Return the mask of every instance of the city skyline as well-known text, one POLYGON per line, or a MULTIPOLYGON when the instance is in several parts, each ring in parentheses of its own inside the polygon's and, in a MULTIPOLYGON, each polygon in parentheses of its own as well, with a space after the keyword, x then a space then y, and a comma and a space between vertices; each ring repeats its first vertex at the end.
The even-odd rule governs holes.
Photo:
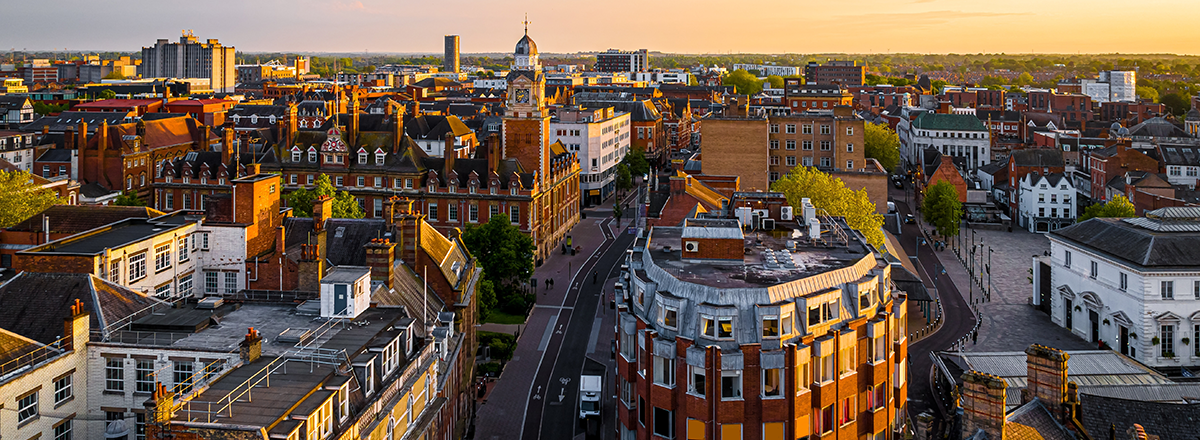
POLYGON ((1187 18, 1200 11, 1200 4, 1178 0, 1160 0, 1151 8, 1128 8, 1115 1, 1064 0, 1047 12, 1042 2, 1020 0, 999 6, 978 0, 918 0, 905 2, 861 1, 852 9, 843 4, 817 3, 799 5, 779 0, 762 1, 732 9, 717 1, 642 3, 622 0, 608 9, 642 11, 605 18, 607 26, 581 26, 570 18, 576 11, 576 5, 537 1, 513 2, 501 8, 476 0, 460 0, 449 4, 461 13, 445 14, 446 4, 396 4, 380 0, 311 0, 238 3, 222 0, 201 4, 174 4, 167 20, 148 13, 162 7, 145 0, 129 0, 124 8, 94 9, 80 0, 64 0, 62 9, 88 13, 56 15, 56 33, 43 32, 46 22, 34 19, 43 12, 30 2, 7 6, 7 16, 29 18, 15 21, 0 32, 1 50, 136 51, 160 38, 177 39, 182 29, 191 29, 201 40, 216 39, 243 52, 441 53, 442 35, 462 35, 462 53, 507 53, 519 35, 524 14, 529 13, 530 31, 544 53, 567 53, 646 48, 656 52, 708 54, 745 53, 1144 53, 1200 54, 1200 32, 1187 24, 1187 18), (94 23, 140 22, 136 32, 94 32, 94 23), (1156 32, 1121 31, 1122 23, 1144 23, 1153 18, 1156 32), (740 23, 740 28, 755 30, 736 36, 719 29, 740 23), (277 28, 263 23, 262 16, 281 23, 277 28), (1166 16, 1152 13, 1165 8, 1178 12, 1166 16), (1117 25, 1118 31, 1099 32, 1099 28, 1117 25), (659 17, 676 17, 671 23, 662 23, 659 17))

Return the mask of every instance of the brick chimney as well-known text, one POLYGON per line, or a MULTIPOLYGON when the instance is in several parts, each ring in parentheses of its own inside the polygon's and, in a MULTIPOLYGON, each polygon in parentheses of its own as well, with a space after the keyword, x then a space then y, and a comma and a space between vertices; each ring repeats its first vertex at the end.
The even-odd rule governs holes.
POLYGON ((208 125, 200 125, 197 136, 200 138, 195 142, 200 151, 210 151, 211 146, 209 142, 211 135, 211 127, 208 125))
POLYGON ((422 225, 424 221, 424 215, 413 210, 413 200, 402 198, 393 202, 392 208, 393 212, 389 220, 392 224, 393 237, 400 248, 399 253, 399 258, 411 267, 416 267, 417 250, 421 241, 422 225))
POLYGON ((64 146, 66 149, 73 150, 79 149, 82 150, 82 148, 77 148, 76 142, 75 129, 69 126, 65 129, 63 138, 64 142, 64 146))
POLYGON ((321 250, 319 245, 309 244, 303 244, 301 247, 301 254, 297 264, 298 290, 306 292, 320 292, 320 285, 324 272, 324 259, 321 254, 321 250))
POLYGON ((351 146, 357 146, 359 130, 359 101, 357 92, 353 92, 350 97, 351 101, 349 110, 350 116, 349 126, 347 132, 348 136, 347 143, 351 146))
POLYGON ((78 124, 78 138, 76 142, 81 150, 86 148, 88 139, 88 124, 81 120, 78 124))
POLYGON ((90 335, 90 314, 86 309, 85 305, 77 298, 70 308, 70 316, 64 321, 64 335, 69 335, 69 338, 64 339, 63 344, 64 350, 73 350, 75 347, 84 348, 89 341, 90 335))
POLYGON ((391 113, 393 134, 392 132, 392 153, 400 153, 400 147, 404 134, 404 118, 406 114, 404 107, 393 101, 390 101, 387 107, 391 113))
POLYGON ((373 239, 365 245, 366 257, 366 265, 370 270, 372 282, 381 282, 390 288, 393 286, 392 276, 395 259, 395 250, 396 244, 381 238, 373 239))
POLYGON ((486 141, 487 148, 488 170, 490 172, 495 172, 499 175, 500 149, 500 136, 494 133, 489 135, 486 141))
POLYGON ((143 403, 147 415, 146 425, 148 437, 152 438, 156 438, 157 431, 168 430, 173 410, 174 393, 169 390, 162 382, 155 382, 155 389, 152 394, 152 396, 143 403))
POLYGON ((251 363, 257 360, 261 357, 262 345, 262 338, 258 331, 250 327, 247 334, 244 336, 244 340, 239 343, 239 348, 240 356, 244 363, 251 363))
POLYGON ((312 213, 313 219, 313 229, 316 231, 324 230, 325 221, 332 217, 332 208, 333 198, 326 195, 320 197, 313 201, 312 213))
POLYGON ((451 173, 454 169, 455 161, 456 158, 453 152, 452 145, 452 140, 448 140, 446 150, 443 154, 444 164, 443 175, 441 177, 448 185, 451 177, 451 173))
POLYGON ((231 164, 231 160, 235 155, 234 149, 235 137, 235 131, 232 123, 228 122, 224 124, 222 136, 222 163, 227 165, 231 164))
MULTIPOLYGON (((108 125, 106 120, 102 120, 97 132, 98 137, 97 142, 98 146, 97 151, 97 160, 95 163, 96 171, 95 178, 97 180, 106 175, 104 169, 108 144, 108 125)), ((79 154, 80 166, 83 162, 83 154, 79 154)), ((115 187, 119 190, 122 186, 119 181, 115 187)), ((86 146, 81 146, 82 151, 86 146)))
POLYGON ((969 371, 962 376, 963 381, 960 405, 963 411, 962 420, 962 438, 974 435, 977 431, 983 430, 989 440, 1003 440, 1003 428, 1005 417, 1005 406, 1006 384, 1001 377, 973 371, 969 371))
POLYGON ((1027 384, 1025 389, 1022 393, 1022 401, 1028 401, 1036 398, 1040 400, 1055 417, 1058 421, 1064 421, 1068 412, 1065 406, 1067 398, 1067 376, 1068 360, 1070 355, 1060 350, 1035 344, 1026 349, 1027 359, 1027 384))
POLYGON ((287 125, 284 136, 286 140, 285 148, 290 149, 295 143, 294 141, 296 133, 298 130, 298 124, 297 107, 294 102, 290 102, 287 104, 286 123, 287 125))

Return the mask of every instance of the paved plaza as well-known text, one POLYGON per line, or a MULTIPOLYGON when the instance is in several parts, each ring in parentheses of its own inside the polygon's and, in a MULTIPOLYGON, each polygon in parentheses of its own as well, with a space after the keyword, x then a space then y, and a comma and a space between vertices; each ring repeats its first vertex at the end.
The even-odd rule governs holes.
POLYGON ((978 340, 975 344, 966 346, 969 351, 1023 351, 1031 344, 1035 343, 1066 350, 1096 349, 1091 344, 1050 321, 1047 315, 1035 309, 1030 302, 1032 289, 1030 269, 1033 257, 1049 250, 1049 241, 1044 234, 1035 234, 1015 227, 1012 232, 964 229, 965 258, 969 259, 972 234, 976 244, 982 243, 982 251, 976 254, 974 268, 977 279, 982 273, 982 283, 986 286, 989 279, 984 267, 988 262, 988 246, 991 246, 992 288, 990 301, 981 301, 981 290, 978 284, 972 284, 970 294, 962 286, 969 284, 967 272, 950 247, 938 253, 949 274, 969 299, 973 296, 979 307, 981 318, 978 340))

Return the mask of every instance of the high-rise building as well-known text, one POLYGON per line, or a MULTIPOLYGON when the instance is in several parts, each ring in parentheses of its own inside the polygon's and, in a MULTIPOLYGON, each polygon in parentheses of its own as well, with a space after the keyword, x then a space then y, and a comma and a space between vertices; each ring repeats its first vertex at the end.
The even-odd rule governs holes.
POLYGON ((645 72, 648 68, 648 51, 645 49, 634 51, 621 51, 614 49, 609 49, 608 51, 597 54, 597 61, 595 67, 595 71, 606 72, 645 72))
POLYGON ((1136 71, 1100 71, 1098 79, 1084 79, 1080 81, 1082 93, 1091 97, 1093 102, 1137 102, 1136 87, 1136 71))
POLYGON ((143 78, 208 78, 211 82, 211 89, 216 92, 233 92, 236 81, 235 48, 231 46, 222 46, 217 39, 209 39, 202 44, 190 31, 185 31, 181 37, 179 43, 172 43, 165 39, 159 39, 153 47, 142 47, 142 62, 139 71, 143 78))
POLYGON ((818 64, 815 62, 808 63, 805 67, 805 77, 808 84, 835 84, 845 86, 860 86, 864 84, 865 78, 865 66, 861 65, 856 61, 829 61, 824 64, 818 64))
POLYGON ((444 42, 444 58, 442 71, 456 73, 460 73, 459 39, 459 35, 446 35, 444 42))

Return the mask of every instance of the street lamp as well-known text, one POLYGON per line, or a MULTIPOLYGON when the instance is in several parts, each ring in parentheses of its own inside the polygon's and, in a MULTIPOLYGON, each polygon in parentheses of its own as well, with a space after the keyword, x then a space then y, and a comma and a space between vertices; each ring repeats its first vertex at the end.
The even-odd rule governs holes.
POLYGON ((988 276, 987 287, 987 292, 986 296, 988 301, 990 302, 990 296, 992 288, 991 277, 991 257, 993 250, 989 244, 988 249, 988 262, 986 268, 988 276))

